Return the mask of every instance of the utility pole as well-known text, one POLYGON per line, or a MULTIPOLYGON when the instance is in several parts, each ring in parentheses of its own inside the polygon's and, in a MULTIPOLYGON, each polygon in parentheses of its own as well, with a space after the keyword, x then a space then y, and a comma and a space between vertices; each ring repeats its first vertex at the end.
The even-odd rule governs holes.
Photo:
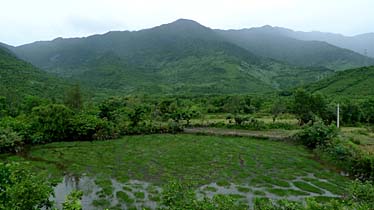
POLYGON ((340 120, 340 115, 339 117, 340 113, 340 107, 338 102, 337 107, 337 128, 341 127, 340 126, 340 122, 339 124, 340 120))

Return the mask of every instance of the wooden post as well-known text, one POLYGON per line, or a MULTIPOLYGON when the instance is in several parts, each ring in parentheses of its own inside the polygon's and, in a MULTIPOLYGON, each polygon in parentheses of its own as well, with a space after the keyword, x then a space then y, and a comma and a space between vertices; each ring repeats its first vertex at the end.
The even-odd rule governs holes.
POLYGON ((340 115, 339 117, 340 113, 340 107, 338 102, 337 107, 337 128, 341 127, 340 126, 340 115))

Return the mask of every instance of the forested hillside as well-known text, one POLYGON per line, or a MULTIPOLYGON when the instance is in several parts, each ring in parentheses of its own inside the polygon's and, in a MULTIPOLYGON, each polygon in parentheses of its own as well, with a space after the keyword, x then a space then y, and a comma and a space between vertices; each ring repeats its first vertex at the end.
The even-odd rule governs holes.
POLYGON ((309 90, 313 92, 318 91, 327 94, 338 96, 359 97, 363 97, 374 96, 374 67, 373 66, 369 67, 365 67, 343 71, 344 72, 340 72, 334 76, 320 81, 307 86, 307 90, 309 90))
POLYGON ((7 49, 0 47, 0 96, 8 96, 8 98, 12 98, 24 96, 29 95, 45 97, 57 97, 62 95, 63 83, 60 79, 57 79, 43 71, 36 68, 30 64, 21 60, 17 58, 7 49))
POLYGON ((37 42, 12 49, 18 56, 49 72, 57 73, 58 75, 78 81, 87 86, 104 89, 121 93, 161 93, 184 94, 204 94, 251 93, 268 92, 274 90, 285 89, 310 83, 333 73, 332 70, 322 67, 316 67, 310 68, 298 67, 254 54, 243 48, 226 40, 221 34, 194 21, 181 19, 169 24, 162 25, 154 28, 132 32, 127 31, 119 32, 112 32, 102 35, 97 35, 84 38, 64 39, 60 38, 46 42, 37 42))
POLYGON ((267 26, 263 27, 239 30, 230 30, 226 31, 220 30, 219 33, 232 42, 258 55, 271 58, 289 63, 294 65, 308 67, 315 66, 322 66, 334 70, 342 70, 370 65, 374 65, 374 59, 362 55, 352 51, 334 46, 325 42, 317 41, 306 41, 297 39, 289 36, 290 32, 286 29, 267 26))

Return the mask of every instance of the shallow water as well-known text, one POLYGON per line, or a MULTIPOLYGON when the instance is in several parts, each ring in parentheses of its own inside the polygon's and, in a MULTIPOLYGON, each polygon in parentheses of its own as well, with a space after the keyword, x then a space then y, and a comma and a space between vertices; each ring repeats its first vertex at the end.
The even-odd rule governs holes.
MULTIPOLYGON (((54 197, 51 197, 51 200, 55 201, 57 209, 62 209, 62 204, 66 198, 66 196, 74 190, 79 190, 83 191, 83 196, 81 202, 84 209, 91 210, 98 209, 102 209, 102 207, 97 207, 92 204, 94 200, 100 199, 99 192, 103 189, 95 183, 95 178, 84 176, 81 177, 65 175, 62 181, 54 187, 54 197)), ((129 197, 135 201, 131 206, 135 208, 140 209, 143 207, 147 207, 153 209, 157 208, 157 202, 149 200, 150 194, 147 189, 152 185, 150 183, 136 180, 131 180, 125 183, 121 183, 116 180, 111 179, 113 189, 112 196, 107 196, 104 198, 110 202, 110 206, 115 206, 122 209, 128 209, 130 205, 127 204, 121 201, 117 198, 116 193, 120 191, 123 191, 127 193, 129 197), (144 192, 144 199, 137 199, 133 192, 144 192), (135 190, 132 192, 124 190, 124 186, 135 190)), ((161 193, 161 188, 156 186, 151 186, 161 193)))
MULTIPOLYGON (((157 201, 152 200, 150 196, 159 196, 162 190, 161 187, 150 184, 152 183, 136 180, 130 180, 124 183, 122 183, 114 179, 110 179, 113 190, 112 195, 100 196, 101 187, 96 184, 94 177, 83 176, 79 177, 66 175, 59 184, 54 187, 55 197, 50 198, 56 202, 58 208, 62 209, 62 204, 68 194, 75 190, 80 190, 84 192, 82 200, 83 209, 103 209, 103 205, 98 207, 93 205, 93 201, 103 198, 108 201, 111 207, 116 207, 122 209, 127 209, 131 207, 135 207, 138 209, 145 207, 152 209, 156 209, 158 205, 157 201), (119 191, 125 192, 132 201, 134 202, 126 203, 116 196, 119 191), (144 198, 135 197, 136 192, 144 193, 144 198)), ((291 185, 288 187, 284 187, 272 185, 271 189, 296 190, 309 194, 307 195, 294 195, 280 196, 268 191, 269 186, 253 186, 245 183, 240 185, 232 183, 226 186, 219 186, 216 182, 205 185, 199 187, 196 191, 198 198, 202 198, 204 196, 212 197, 215 195, 220 194, 240 196, 240 200, 252 206, 254 197, 265 197, 276 200, 283 198, 296 201, 303 201, 306 197, 315 196, 338 197, 339 196, 302 179, 305 178, 310 178, 324 182, 329 182, 325 179, 318 178, 310 173, 303 176, 297 177, 293 180, 287 182, 291 185), (297 187, 292 183, 295 181, 303 181, 321 190, 323 193, 321 194, 305 191, 297 187), (239 187, 245 187, 249 189, 249 192, 243 192, 239 190, 239 187), (264 195, 256 195, 255 191, 260 191, 264 193, 264 195), (206 190, 207 187, 211 189, 214 188, 214 191, 206 190)))
POLYGON ((52 198, 56 203, 57 207, 60 209, 62 208, 62 204, 66 198, 66 196, 74 190, 80 190, 84 192, 84 194, 81 201, 82 204, 85 209, 91 209, 93 208, 92 203, 92 201, 96 199, 96 193, 100 191, 101 189, 100 187, 95 184, 94 179, 89 177, 85 176, 80 177, 74 176, 65 175, 60 183, 54 187, 54 195, 56 195, 52 198))

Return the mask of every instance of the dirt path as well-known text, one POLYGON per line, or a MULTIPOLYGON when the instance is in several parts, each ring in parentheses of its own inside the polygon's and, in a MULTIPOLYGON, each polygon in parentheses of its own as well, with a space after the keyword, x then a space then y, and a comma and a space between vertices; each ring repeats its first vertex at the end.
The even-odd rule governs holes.
POLYGON ((289 138, 298 131, 296 130, 274 130, 258 131, 244 130, 236 129, 214 128, 200 127, 196 127, 194 128, 185 128, 184 131, 185 133, 194 134, 204 134, 213 135, 234 136, 241 136, 248 137, 263 138, 275 140, 284 140, 289 138))

